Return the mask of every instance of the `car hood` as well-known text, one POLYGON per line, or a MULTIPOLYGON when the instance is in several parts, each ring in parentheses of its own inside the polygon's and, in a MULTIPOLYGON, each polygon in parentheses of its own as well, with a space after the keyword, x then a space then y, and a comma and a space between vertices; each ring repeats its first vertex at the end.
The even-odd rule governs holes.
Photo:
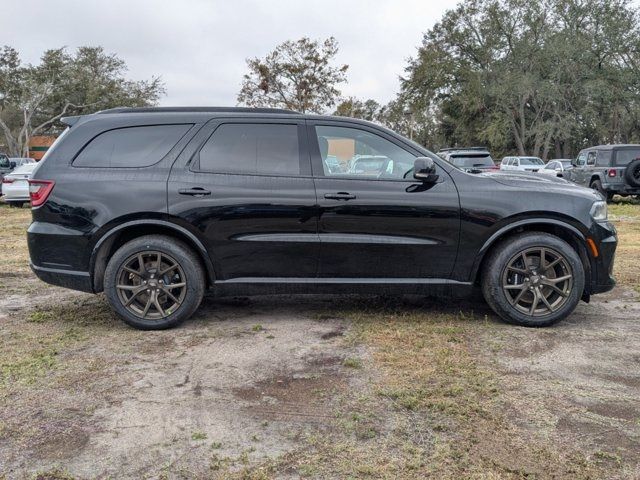
POLYGON ((538 175, 526 172, 510 171, 499 171, 497 172, 485 173, 477 174, 478 176, 490 179, 503 185, 525 189, 560 192, 582 196, 591 198, 595 200, 601 199, 600 194, 592 189, 583 187, 556 176, 538 175))

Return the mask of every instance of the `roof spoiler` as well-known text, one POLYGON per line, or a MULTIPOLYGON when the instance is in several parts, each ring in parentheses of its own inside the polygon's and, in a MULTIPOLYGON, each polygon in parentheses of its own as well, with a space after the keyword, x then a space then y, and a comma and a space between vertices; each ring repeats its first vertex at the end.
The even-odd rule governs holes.
POLYGON ((77 123, 82 117, 83 116, 79 115, 77 116, 70 116, 61 118, 60 121, 64 124, 70 127, 77 123))

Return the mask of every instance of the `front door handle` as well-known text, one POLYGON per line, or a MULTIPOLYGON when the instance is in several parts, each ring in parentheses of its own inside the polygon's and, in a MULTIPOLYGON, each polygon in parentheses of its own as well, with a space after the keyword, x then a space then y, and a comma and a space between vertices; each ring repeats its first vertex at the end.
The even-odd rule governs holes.
POLYGON ((347 192, 338 192, 336 193, 328 193, 324 195, 324 199, 344 200, 356 199, 356 196, 347 192))
POLYGON ((180 189, 179 188, 178 193, 182 195, 201 196, 206 196, 211 194, 211 191, 203 188, 201 187, 195 187, 193 188, 184 189, 180 189))

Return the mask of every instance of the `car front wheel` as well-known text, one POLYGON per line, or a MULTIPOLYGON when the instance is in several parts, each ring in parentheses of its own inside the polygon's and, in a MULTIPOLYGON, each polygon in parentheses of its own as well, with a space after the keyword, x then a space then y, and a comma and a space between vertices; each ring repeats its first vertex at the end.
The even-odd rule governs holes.
POLYGON ((553 324, 567 317, 576 307, 582 295, 585 283, 584 268, 577 252, 565 241, 553 235, 540 232, 527 232, 507 239, 495 248, 486 262, 482 274, 482 289, 485 300, 498 315, 508 322, 524 326, 541 327, 553 324))
POLYGON ((109 262, 105 271, 104 286, 106 296, 114 311, 129 325, 135 328, 146 330, 166 329, 177 325, 191 316, 202 302, 205 286, 205 277, 203 269, 197 256, 187 245, 173 238, 159 235, 150 235, 135 239, 125 244, 117 250, 109 262))

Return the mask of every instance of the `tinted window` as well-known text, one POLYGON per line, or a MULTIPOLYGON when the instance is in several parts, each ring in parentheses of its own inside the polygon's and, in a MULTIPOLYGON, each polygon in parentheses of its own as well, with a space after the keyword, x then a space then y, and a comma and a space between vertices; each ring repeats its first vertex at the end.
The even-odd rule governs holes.
POLYGON ((114 168, 137 167, 144 167, 152 165, 160 161, 177 143, 192 125, 158 125, 154 126, 130 127, 107 131, 97 136, 84 148, 73 162, 74 166, 87 167, 107 167, 114 168))
POLYGON ((583 165, 586 163, 586 153, 580 153, 576 161, 576 165, 582 166, 583 165))
POLYGON ((597 153, 597 157, 596 161, 597 165, 602 166, 606 166, 610 165, 611 160, 612 156, 612 151, 610 150, 599 150, 597 153))
POLYGON ((520 161, 520 165, 544 165, 544 163, 540 158, 534 157, 523 157, 519 159, 520 161))
POLYGON ((633 160, 640 158, 640 148, 635 149, 619 150, 616 153, 616 165, 623 166, 627 165, 633 160))
POLYGON ((386 179, 401 179, 412 170, 415 156, 388 140, 378 135, 357 128, 324 126, 316 126, 315 129, 323 167, 324 175, 329 176, 353 176, 386 179))
POLYGON ((300 159, 297 126, 284 124, 223 124, 217 128, 202 148, 199 155, 200 170, 209 172, 222 173, 300 175, 300 159))
POLYGON ((486 154, 474 154, 456 155, 452 156, 450 160, 453 165, 463 168, 483 167, 488 166, 495 166, 494 162, 490 155, 485 153, 486 154))

